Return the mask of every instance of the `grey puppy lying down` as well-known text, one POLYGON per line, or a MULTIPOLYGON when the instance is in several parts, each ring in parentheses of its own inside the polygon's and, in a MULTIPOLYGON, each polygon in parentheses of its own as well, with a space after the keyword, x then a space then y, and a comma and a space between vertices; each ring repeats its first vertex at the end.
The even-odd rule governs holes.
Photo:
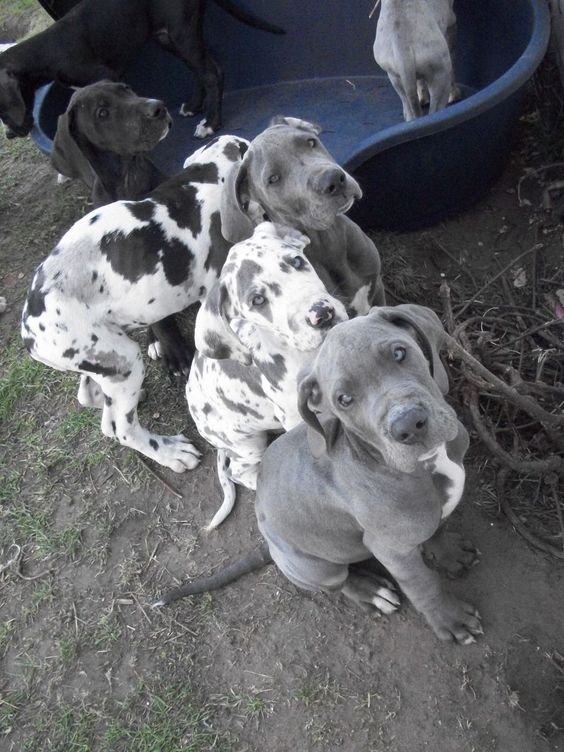
POLYGON ((258 525, 266 544, 213 577, 199 579, 166 593, 154 606, 162 606, 189 594, 215 589, 272 560, 287 578, 301 588, 313 591, 340 592, 363 608, 390 614, 400 603, 389 579, 358 569, 358 564, 372 557, 383 566, 440 639, 469 643, 482 632, 480 618, 474 607, 447 593, 437 572, 426 565, 424 558, 453 576, 475 562, 476 552, 470 543, 440 526, 461 500, 465 476, 462 461, 468 446, 468 434, 443 396, 448 391, 448 378, 438 355, 445 333, 432 310, 416 305, 373 308, 368 315, 338 324, 329 331, 312 364, 301 375, 299 386, 299 410, 305 422, 275 440, 263 456, 257 484, 256 509, 258 525))

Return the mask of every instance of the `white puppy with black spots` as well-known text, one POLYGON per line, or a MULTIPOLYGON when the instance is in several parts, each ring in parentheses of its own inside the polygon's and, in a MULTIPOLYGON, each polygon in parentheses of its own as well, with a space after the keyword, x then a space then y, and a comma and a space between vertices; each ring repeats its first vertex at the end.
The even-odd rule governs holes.
POLYGON ((22 337, 31 357, 59 370, 81 373, 78 399, 81 405, 102 409, 102 432, 178 473, 196 467, 200 460, 200 452, 183 435, 161 436, 142 427, 137 417, 137 407, 142 391, 144 368, 141 347, 126 335, 129 331, 150 325, 201 300, 217 278, 230 246, 221 234, 220 203, 225 179, 234 162, 242 158, 248 142, 233 136, 224 136, 198 150, 181 173, 165 182, 143 201, 119 201, 96 209, 74 224, 35 273, 22 315, 22 337))
POLYGON ((310 363, 331 327, 348 318, 344 305, 329 294, 304 253, 310 239, 298 232, 277 227, 271 223, 261 223, 250 238, 235 245, 230 251, 220 277, 209 293, 196 318, 195 339, 197 348, 186 389, 189 409, 200 434, 217 449, 217 470, 224 497, 222 505, 207 528, 216 528, 232 510, 236 496, 235 483, 254 490, 260 462, 268 444, 268 432, 289 430, 301 422, 297 401, 297 379, 299 371, 310 363))

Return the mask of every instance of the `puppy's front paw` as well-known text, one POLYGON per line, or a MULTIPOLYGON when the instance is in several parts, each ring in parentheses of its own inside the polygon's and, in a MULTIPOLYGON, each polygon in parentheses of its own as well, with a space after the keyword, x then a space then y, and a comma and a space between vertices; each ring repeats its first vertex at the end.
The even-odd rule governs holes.
POLYGON ((427 620, 437 636, 442 640, 454 640, 463 645, 474 643, 476 635, 484 634, 479 613, 473 606, 447 594, 442 600, 441 604, 430 613, 426 614, 427 620))
POLYGON ((157 340, 156 340, 148 344, 147 351, 148 357, 152 360, 159 360, 162 356, 162 350, 161 343, 157 340))
POLYGON ((196 104, 188 103, 184 102, 181 106, 179 110, 179 114, 183 117, 192 117, 196 114, 201 111, 201 104, 196 104))
POLYGON ((400 600, 392 583, 388 580, 374 573, 367 573, 361 576, 350 572, 348 577, 341 589, 342 593, 365 611, 370 612, 378 611, 384 614, 390 614, 397 610, 400 600))
POLYGON ((477 563, 479 553, 472 542, 455 532, 442 532, 422 545, 423 555, 428 563, 435 568, 443 571, 450 577, 460 576, 466 570, 477 563))
POLYGON ((160 451, 157 446, 158 455, 154 458, 160 463, 179 473, 196 468, 199 464, 202 456, 200 451, 192 444, 188 441, 184 435, 180 434, 175 436, 160 437, 161 444, 160 451))
POLYGON ((204 118, 197 126, 194 132, 194 136, 198 138, 205 138, 214 134, 214 129, 207 125, 204 118))

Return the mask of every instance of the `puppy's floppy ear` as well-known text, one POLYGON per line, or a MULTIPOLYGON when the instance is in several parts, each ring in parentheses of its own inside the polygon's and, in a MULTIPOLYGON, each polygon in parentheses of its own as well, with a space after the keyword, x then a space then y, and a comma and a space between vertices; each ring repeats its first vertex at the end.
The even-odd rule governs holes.
POLYGON ((23 125, 26 118, 26 106, 18 77, 14 73, 3 68, 0 68, 0 86, 3 91, 2 102, 6 109, 6 115, 9 112, 11 120, 17 124, 23 125))
POLYGON ((315 123, 298 118, 278 115, 272 118, 270 124, 272 126, 281 124, 300 129, 310 131, 318 135, 322 132, 321 126, 315 123))
POLYGON ((307 439, 312 455, 317 459, 325 453, 330 455, 337 437, 340 425, 338 419, 333 416, 327 419, 320 420, 312 409, 320 406, 322 401, 322 395, 319 384, 313 370, 299 375, 298 394, 298 407, 300 414, 307 426, 307 439))
POLYGON ((311 241, 308 236, 295 229, 276 223, 274 225, 277 235, 286 245, 290 246, 298 251, 302 251, 311 241))
POLYGON ((375 307, 370 310, 369 315, 380 316, 391 323, 407 330, 412 329, 416 340, 429 363, 431 374, 443 394, 448 394, 449 384, 448 376, 439 355, 440 351, 445 346, 445 331, 438 316, 429 308, 414 304, 403 304, 391 307, 375 307))
POLYGON ((248 170, 251 157, 249 149, 243 160, 233 165, 226 178, 224 187, 221 196, 220 210, 222 235, 230 242, 236 243, 249 238, 253 232, 254 224, 249 213, 251 200, 250 196, 248 170))
POLYGON ((76 95, 73 95, 66 112, 59 116, 51 157, 51 164, 58 172, 70 178, 79 178, 91 189, 95 183, 95 173, 78 144, 76 136, 74 100, 76 95))
POLYGON ((231 328, 230 305, 229 295, 225 283, 217 281, 210 290, 197 314, 194 333, 196 349, 205 356, 214 359, 232 359, 249 366, 252 362, 251 353, 241 342, 231 328))

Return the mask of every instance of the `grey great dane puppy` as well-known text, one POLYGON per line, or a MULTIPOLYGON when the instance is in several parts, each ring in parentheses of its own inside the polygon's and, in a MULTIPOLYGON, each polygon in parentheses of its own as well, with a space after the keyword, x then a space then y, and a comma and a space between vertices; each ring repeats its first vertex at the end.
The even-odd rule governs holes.
POLYGON ((153 163, 147 155, 170 131, 172 119, 162 101, 138 96, 126 84, 107 81, 101 81, 79 89, 73 94, 65 112, 58 119, 50 164, 63 176, 80 179, 92 190, 92 200, 95 207, 122 199, 136 200, 144 197, 167 177, 153 163))
POLYGON ((195 333, 196 351, 186 389, 189 409, 200 434, 217 449, 217 471, 224 497, 222 505, 208 526, 208 530, 217 527, 230 513, 236 498, 234 482, 254 490, 259 466, 268 442, 268 431, 290 430, 301 421, 297 397, 297 375, 311 361, 329 329, 348 317, 344 305, 329 294, 304 254, 310 239, 300 233, 263 222, 255 230, 251 238, 232 247, 218 280, 210 291, 196 317, 195 333))
POLYGON ((256 510, 258 525, 268 547, 268 554, 262 549, 215 576, 188 584, 165 595, 156 605, 166 604, 186 594, 219 586, 271 559, 294 584, 307 590, 340 592, 362 607, 392 613, 399 601, 386 579, 359 572, 356 565, 372 556, 383 565, 418 611, 422 613, 438 637, 468 643, 483 630, 475 608, 447 593, 437 573, 424 563, 423 553, 439 567, 455 575, 475 560, 473 546, 459 536, 446 533, 440 526, 460 501, 464 485, 463 457, 468 445, 468 434, 444 398, 449 380, 438 356, 444 333, 437 316, 428 309, 414 305, 374 308, 369 315, 339 324, 328 333, 311 366, 303 372, 299 386, 299 408, 305 422, 274 441, 263 456, 257 486, 256 510))
POLYGON ((248 238, 256 225, 265 220, 293 228, 308 236, 310 242, 305 252, 329 292, 341 298, 355 315, 366 313, 372 305, 382 305, 386 299, 380 273, 380 258, 374 244, 355 222, 344 216, 355 200, 362 198, 362 192, 357 182, 338 165, 321 143, 319 126, 296 118, 274 118, 271 126, 253 140, 243 160, 231 169, 222 198, 222 234, 233 243, 248 238))
POLYGON ((373 50, 376 62, 387 73, 391 83, 402 101, 404 120, 409 121, 423 115, 422 106, 429 105, 429 114, 436 112, 458 97, 459 93, 455 83, 453 61, 456 31, 456 19, 453 9, 453 0, 382 0, 373 50))

